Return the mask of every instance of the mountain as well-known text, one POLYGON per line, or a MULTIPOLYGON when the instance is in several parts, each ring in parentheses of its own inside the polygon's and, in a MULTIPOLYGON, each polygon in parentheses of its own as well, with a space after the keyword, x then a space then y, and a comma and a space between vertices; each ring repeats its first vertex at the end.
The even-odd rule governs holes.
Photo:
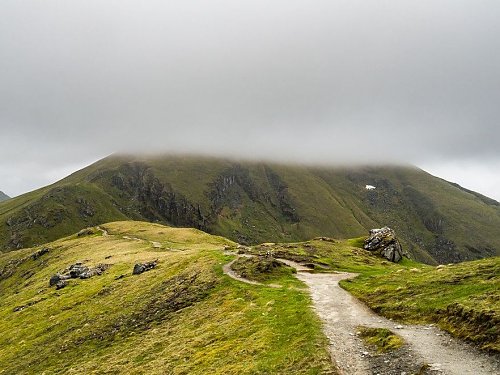
POLYGON ((369 229, 386 225, 395 229, 406 251, 415 259, 432 264, 476 259, 500 254, 500 206, 497 202, 431 175, 415 167, 375 167, 337 168, 300 166, 210 158, 167 155, 163 156, 111 156, 77 172, 52 185, 0 203, 0 247, 5 250, 40 244, 75 232, 84 227, 117 220, 141 220, 196 228, 246 244, 269 241, 280 242, 305 240, 318 236, 349 238, 366 235, 369 229))
POLYGON ((8 200, 6 199, 10 199, 10 197, 1 191, 0 192, 0 202, 3 201, 8 200))

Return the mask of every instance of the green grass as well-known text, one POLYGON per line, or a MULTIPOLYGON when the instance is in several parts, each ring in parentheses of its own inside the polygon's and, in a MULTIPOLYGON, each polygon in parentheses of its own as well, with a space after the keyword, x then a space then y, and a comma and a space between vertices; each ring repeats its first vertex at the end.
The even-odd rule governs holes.
MULTIPOLYGON (((320 322, 310 307, 311 301, 307 293, 294 288, 276 288, 248 285, 229 278, 222 273, 222 266, 233 258, 223 255, 223 249, 235 245, 231 241, 191 229, 170 228, 159 225, 139 222, 119 222, 104 225, 110 235, 97 234, 83 237, 71 236, 48 244, 50 252, 34 260, 31 255, 40 248, 29 248, 0 255, 0 331, 0 374, 110 374, 114 373, 147 374, 334 374, 320 322), (112 264, 110 268, 100 276, 84 280, 72 279, 66 288, 56 290, 48 284, 49 277, 78 261, 91 265, 102 263, 112 264), (132 275, 133 264, 158 259, 158 267, 139 275, 132 275), (151 241, 160 242, 161 248, 152 246, 151 241)), ((278 279, 297 283, 292 275, 280 274, 278 279)))
POLYGON ((400 336, 395 334, 388 329, 382 328, 375 328, 360 326, 358 328, 359 335, 363 340, 367 344, 374 347, 378 353, 384 353, 392 351, 398 349, 404 345, 404 340, 400 336))

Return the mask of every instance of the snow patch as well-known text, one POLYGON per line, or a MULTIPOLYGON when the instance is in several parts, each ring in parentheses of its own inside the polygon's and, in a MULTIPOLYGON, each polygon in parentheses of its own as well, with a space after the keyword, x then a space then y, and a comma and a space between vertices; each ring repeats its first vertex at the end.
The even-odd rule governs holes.
POLYGON ((376 189, 376 187, 372 185, 368 185, 368 184, 365 186, 366 190, 372 190, 376 189))

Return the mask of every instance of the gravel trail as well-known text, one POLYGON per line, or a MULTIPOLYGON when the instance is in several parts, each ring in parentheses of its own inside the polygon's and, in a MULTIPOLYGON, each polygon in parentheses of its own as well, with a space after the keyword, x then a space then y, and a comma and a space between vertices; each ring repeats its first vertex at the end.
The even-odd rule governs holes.
MULTIPOLYGON (((315 310, 323 322, 325 333, 329 340, 332 356, 343 374, 395 374, 394 369, 385 370, 374 366, 374 362, 361 341, 356 334, 356 327, 360 325, 371 327, 387 328, 403 337, 409 348, 403 353, 404 358, 397 358, 398 361, 405 361, 418 366, 425 363, 431 366, 424 372, 430 374, 465 375, 500 375, 500 365, 498 356, 491 356, 479 351, 467 344, 460 342, 441 330, 431 326, 424 326, 402 325, 377 315, 339 286, 339 281, 356 276, 350 273, 342 273, 314 274, 298 270, 297 277, 308 285, 315 310)), ((387 360, 388 367, 392 361, 387 360)))

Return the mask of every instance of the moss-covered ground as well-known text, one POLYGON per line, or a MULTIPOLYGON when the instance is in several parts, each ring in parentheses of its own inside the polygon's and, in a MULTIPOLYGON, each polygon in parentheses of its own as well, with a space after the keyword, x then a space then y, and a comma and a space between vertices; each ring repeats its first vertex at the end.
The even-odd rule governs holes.
POLYGON ((358 328, 359 332, 359 336, 369 345, 374 347, 378 353, 383 353, 391 351, 398 349, 404 345, 404 340, 399 336, 395 334, 388 329, 382 328, 375 328, 360 326, 358 328))

